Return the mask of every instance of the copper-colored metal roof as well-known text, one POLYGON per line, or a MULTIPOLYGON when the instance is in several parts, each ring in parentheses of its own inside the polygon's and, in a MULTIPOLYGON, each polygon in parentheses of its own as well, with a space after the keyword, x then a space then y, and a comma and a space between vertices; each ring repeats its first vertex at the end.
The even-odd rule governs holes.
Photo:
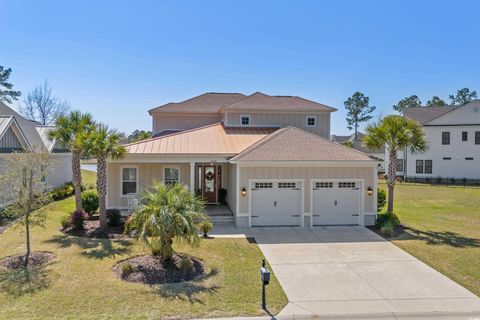
POLYGON ((231 159, 234 161, 374 161, 371 157, 364 153, 348 147, 330 141, 324 138, 294 127, 287 127, 278 130, 250 147, 231 159))
POLYGON ((149 139, 125 145, 128 154, 211 154, 234 155, 239 153, 257 142, 273 132, 277 128, 226 128, 220 123, 210 125, 169 135, 149 139))

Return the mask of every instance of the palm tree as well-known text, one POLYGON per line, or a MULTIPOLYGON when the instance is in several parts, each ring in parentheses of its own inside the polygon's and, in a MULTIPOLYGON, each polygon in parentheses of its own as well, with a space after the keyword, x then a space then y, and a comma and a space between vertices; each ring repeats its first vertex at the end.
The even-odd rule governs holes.
POLYGON ((107 158, 118 159, 124 157, 126 150, 123 146, 119 145, 120 139, 124 136, 116 130, 110 130, 107 125, 99 123, 89 132, 85 132, 86 135, 84 141, 89 154, 93 157, 97 158, 97 174, 96 172, 97 180, 96 182, 97 186, 97 191, 99 198, 99 203, 100 227, 106 227, 107 223, 106 218, 106 187, 107 183, 106 168, 106 162, 107 158))
POLYGON ((152 187, 140 194, 138 207, 126 223, 126 232, 131 234, 148 248, 150 249, 153 255, 160 255, 164 261, 172 258, 174 252, 172 246, 174 237, 192 246, 197 245, 199 240, 197 224, 208 219, 203 201, 198 197, 192 194, 184 185, 180 184, 167 185, 158 182, 154 182, 152 187))
POLYGON ((393 213, 394 188, 396 180, 396 164, 398 151, 409 148, 413 152, 421 152, 427 150, 427 145, 423 129, 419 123, 413 120, 397 115, 390 115, 377 122, 366 127, 366 134, 363 139, 363 143, 370 149, 377 149, 385 146, 389 153, 387 181, 388 181, 388 203, 387 212, 393 213))
POLYGON ((76 211, 83 210, 81 200, 81 174, 80 159, 86 152, 84 137, 86 132, 90 131, 94 125, 92 117, 89 113, 84 113, 77 111, 73 111, 68 114, 62 115, 57 118, 55 122, 55 129, 49 132, 49 138, 55 140, 72 152, 72 178, 75 190, 75 195, 76 211))

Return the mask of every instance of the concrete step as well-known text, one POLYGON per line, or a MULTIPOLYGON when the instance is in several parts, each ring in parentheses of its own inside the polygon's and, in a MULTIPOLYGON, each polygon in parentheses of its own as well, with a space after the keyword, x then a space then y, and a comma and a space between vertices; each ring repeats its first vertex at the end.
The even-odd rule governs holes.
POLYGON ((235 221, 235 217, 232 215, 216 215, 214 216, 210 216, 210 218, 213 224, 223 224, 234 223, 235 221))

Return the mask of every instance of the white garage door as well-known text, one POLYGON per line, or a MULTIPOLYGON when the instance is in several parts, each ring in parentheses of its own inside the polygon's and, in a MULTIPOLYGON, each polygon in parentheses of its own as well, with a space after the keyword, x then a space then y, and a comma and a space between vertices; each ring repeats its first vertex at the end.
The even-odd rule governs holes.
POLYGON ((285 226, 300 225, 302 210, 302 181, 253 181, 251 185, 251 222, 252 226, 285 226))
POLYGON ((313 200, 313 225, 356 225, 359 223, 360 203, 360 181, 349 181, 323 181, 313 182, 313 188, 312 192, 313 200))

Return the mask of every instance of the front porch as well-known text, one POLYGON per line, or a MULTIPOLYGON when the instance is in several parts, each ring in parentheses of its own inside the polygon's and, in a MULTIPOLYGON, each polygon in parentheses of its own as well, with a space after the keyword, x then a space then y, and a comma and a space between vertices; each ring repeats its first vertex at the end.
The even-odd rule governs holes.
POLYGON ((227 205, 223 204, 209 204, 211 205, 206 205, 206 211, 211 220, 214 225, 223 224, 230 224, 235 223, 235 219, 233 213, 227 205))

